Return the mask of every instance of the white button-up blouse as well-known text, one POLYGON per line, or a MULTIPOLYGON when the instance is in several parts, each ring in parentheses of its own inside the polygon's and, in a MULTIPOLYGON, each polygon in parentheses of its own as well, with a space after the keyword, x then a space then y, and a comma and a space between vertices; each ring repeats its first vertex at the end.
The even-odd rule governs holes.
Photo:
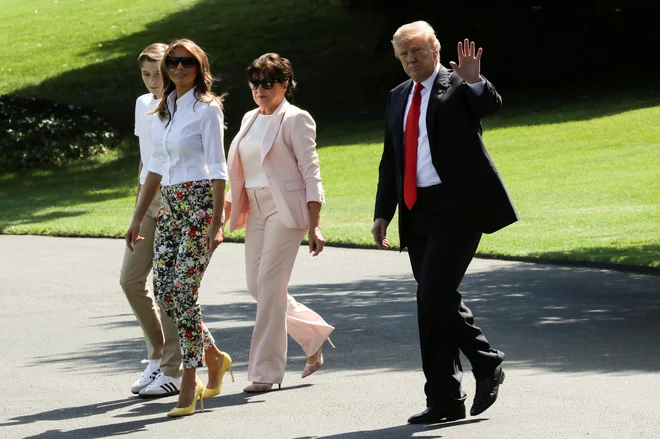
POLYGON ((227 167, 223 144, 224 132, 224 117, 221 107, 217 102, 205 103, 198 100, 194 88, 177 100, 175 90, 166 98, 172 119, 163 121, 156 113, 152 116, 151 137, 153 144, 153 154, 149 162, 149 171, 162 176, 161 185, 167 186, 208 179, 227 180, 227 167), (175 99, 177 111, 174 112, 175 99))
POLYGON ((151 125, 154 114, 148 114, 159 104, 159 99, 155 98, 152 92, 139 97, 136 101, 135 112, 135 128, 134 132, 137 137, 138 135, 139 143, 140 155, 143 167, 139 177, 140 184, 144 184, 148 173, 148 164, 153 152, 151 137, 151 125))

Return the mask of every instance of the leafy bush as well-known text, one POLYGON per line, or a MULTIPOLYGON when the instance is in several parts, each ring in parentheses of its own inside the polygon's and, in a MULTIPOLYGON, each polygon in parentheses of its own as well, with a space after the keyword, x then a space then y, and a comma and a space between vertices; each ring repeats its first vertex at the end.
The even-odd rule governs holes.
POLYGON ((63 104, 44 99, 24 98, 8 95, 0 96, 0 172, 11 172, 22 169, 41 168, 62 164, 67 161, 87 158, 104 152, 118 144, 118 137, 111 127, 93 111, 72 105, 63 104))

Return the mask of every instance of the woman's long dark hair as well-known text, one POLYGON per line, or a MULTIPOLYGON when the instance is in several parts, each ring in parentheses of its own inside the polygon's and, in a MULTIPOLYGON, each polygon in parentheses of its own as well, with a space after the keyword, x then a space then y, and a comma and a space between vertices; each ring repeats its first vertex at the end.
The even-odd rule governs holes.
POLYGON ((170 44, 161 61, 159 67, 163 81, 163 89, 160 102, 153 112, 158 114, 161 120, 171 120, 171 116, 167 102, 167 98, 171 92, 175 91, 175 85, 172 81, 169 75, 169 70, 166 64, 166 60, 177 47, 183 47, 188 51, 196 58, 198 71, 195 80, 194 86, 198 101, 209 103, 216 101, 221 107, 226 93, 222 93, 219 97, 211 91, 214 79, 210 71, 210 65, 207 54, 195 43, 188 39, 180 39, 174 41, 170 44))

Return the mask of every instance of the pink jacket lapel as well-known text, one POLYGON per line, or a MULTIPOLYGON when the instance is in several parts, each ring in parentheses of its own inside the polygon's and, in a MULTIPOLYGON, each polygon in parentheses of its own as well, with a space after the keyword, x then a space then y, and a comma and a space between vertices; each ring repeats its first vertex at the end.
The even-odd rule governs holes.
POLYGON ((290 104, 284 98, 273 114, 273 116, 267 128, 262 142, 261 157, 262 165, 266 156, 272 147, 281 126, 283 118, 290 104))

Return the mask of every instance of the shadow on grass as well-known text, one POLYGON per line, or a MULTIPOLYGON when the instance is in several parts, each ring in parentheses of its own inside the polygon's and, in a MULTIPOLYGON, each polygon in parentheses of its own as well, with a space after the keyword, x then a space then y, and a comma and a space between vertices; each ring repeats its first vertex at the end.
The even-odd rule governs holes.
POLYGON ((495 116, 484 120, 485 128, 504 128, 520 126, 530 126, 561 123, 575 121, 585 121, 614 115, 630 111, 660 106, 660 93, 652 88, 629 87, 624 89, 604 86, 600 86, 589 89, 552 89, 500 90, 503 102, 503 109, 495 116))
MULTIPOLYGON (((0 220, 0 234, 5 232, 9 226, 13 227, 38 223, 64 218, 69 218, 81 216, 87 213, 87 210, 64 211, 53 212, 42 214, 31 214, 27 211, 17 212, 12 212, 8 207, 7 212, 12 217, 10 221, 6 221, 0 220)), ((42 208, 44 206, 32 206, 36 209, 42 208)))
POLYGON ((532 253, 529 256, 529 260, 535 260, 539 262, 550 262, 561 263, 565 261, 576 264, 585 265, 593 264, 596 265, 600 263, 602 266, 602 261, 608 261, 612 264, 612 268, 618 268, 629 270, 639 270, 646 273, 660 275, 660 243, 656 244, 640 245, 629 245, 621 248, 604 246, 575 249, 565 252, 556 251, 532 253))
POLYGON ((0 233, 5 233, 9 227, 38 223, 45 221, 85 215, 87 210, 76 207, 88 203, 96 203, 126 197, 136 192, 137 164, 139 159, 135 156, 122 156, 116 160, 95 160, 70 164, 50 171, 26 171, 14 173, 0 180, 0 233), (47 209, 59 209, 54 212, 39 212, 47 209))
MULTIPOLYGON (((156 41, 169 42, 176 38, 188 37, 200 44, 211 56, 213 73, 221 79, 217 89, 230 92, 226 102, 227 138, 231 139, 238 129, 243 114, 255 106, 245 83, 244 71, 251 60, 263 53, 274 51, 292 59, 298 81, 297 104, 310 111, 319 123, 319 144, 324 145, 382 141, 380 130, 389 90, 406 78, 400 66, 389 50, 381 50, 384 17, 376 13, 363 11, 358 13, 341 8, 338 2, 319 0, 291 0, 286 14, 281 14, 281 5, 251 0, 240 2, 202 0, 187 8, 146 25, 143 31, 102 42, 101 47, 90 47, 79 56, 95 54, 102 59, 111 58, 16 91, 17 95, 38 96, 95 108, 124 133, 132 131, 134 99, 145 92, 142 85, 135 71, 135 57, 146 46, 156 41), (191 27, 190 23, 206 23, 191 27)), ((524 126, 591 119, 630 110, 660 105, 660 95, 648 87, 622 92, 617 83, 608 88, 576 89, 545 89, 541 83, 538 90, 504 91, 505 110, 497 117, 486 121, 488 127, 524 126)))
MULTIPOLYGON (((282 4, 248 0, 242 2, 203 0, 147 25, 143 31, 100 43, 103 47, 90 47, 79 56, 96 55, 105 61, 67 72, 38 84, 15 92, 20 95, 46 96, 84 106, 94 107, 125 133, 131 131, 135 98, 145 92, 135 65, 135 58, 146 46, 156 41, 168 43, 177 38, 190 38, 206 50, 211 60, 213 73, 220 81, 216 91, 229 91, 226 116, 229 136, 237 132, 243 114, 255 106, 246 83, 245 70, 252 60, 265 52, 277 52, 292 60, 298 82, 297 102, 321 120, 350 120, 363 119, 369 106, 374 102, 381 115, 388 88, 364 87, 374 79, 370 75, 376 73, 378 78, 388 76, 382 65, 373 65, 373 51, 383 20, 378 14, 366 12, 356 14, 340 7, 337 3, 323 0, 291 0, 287 6, 287 14, 282 14, 282 4), (352 105, 346 106, 346 96, 357 96, 352 105), (351 68, 337 67, 337 60, 341 60, 341 65, 351 68), (205 23, 198 27, 190 23, 205 23)), ((396 60, 390 58, 389 66, 396 66, 396 60)))
MULTIPOLYGON (((590 91, 580 90, 520 90, 500 91, 504 104, 502 110, 492 117, 485 118, 482 122, 486 133, 491 129, 509 128, 562 123, 566 122, 585 121, 611 116, 630 111, 651 108, 660 106, 660 93, 651 89, 639 90, 638 89, 609 91, 597 90, 590 91)), ((326 126, 319 125, 318 147, 340 145, 354 145, 374 143, 382 143, 384 138, 383 119, 378 117, 378 111, 374 110, 372 119, 356 122, 348 120, 341 123, 331 123, 326 126), (325 130, 327 137, 322 136, 325 130)), ((380 110, 384 113, 385 105, 380 110)))

